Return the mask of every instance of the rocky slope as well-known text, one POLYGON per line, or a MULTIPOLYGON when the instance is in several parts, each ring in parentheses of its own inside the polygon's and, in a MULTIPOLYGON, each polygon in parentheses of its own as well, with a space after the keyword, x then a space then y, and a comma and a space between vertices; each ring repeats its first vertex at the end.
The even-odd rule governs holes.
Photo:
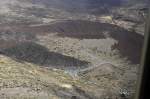
POLYGON ((142 2, 137 2, 134 6, 131 1, 123 0, 78 0, 74 1, 70 0, 8 0, 4 1, 0 0, 0 72, 0 98, 5 99, 72 99, 107 99, 105 98, 114 99, 133 99, 135 92, 136 83, 137 79, 141 53, 143 43, 144 27, 148 3, 142 2))

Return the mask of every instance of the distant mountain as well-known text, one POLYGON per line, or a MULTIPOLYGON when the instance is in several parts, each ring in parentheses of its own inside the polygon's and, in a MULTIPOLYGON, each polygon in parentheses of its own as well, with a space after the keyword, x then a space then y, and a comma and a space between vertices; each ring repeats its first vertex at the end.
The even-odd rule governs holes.
POLYGON ((130 4, 134 5, 138 3, 139 2, 146 3, 150 1, 148 0, 4 0, 6 1, 0 0, 1 3, 0 6, 6 9, 2 9, 4 10, 8 9, 6 8, 12 6, 18 7, 17 6, 27 7, 39 5, 43 6, 47 8, 52 8, 64 10, 70 12, 77 12, 77 13, 79 12, 84 13, 82 12, 98 14, 101 13, 106 13, 110 11, 107 11, 113 7, 121 6, 123 5, 130 4))
MULTIPOLYGON (((123 7, 126 6, 127 9, 131 7, 135 9, 138 8, 143 8, 143 6, 148 5, 148 0, 145 0, 141 2, 143 3, 138 3, 142 1, 139 0, 97 0, 4 0, 0 0, 0 21, 1 23, 8 22, 8 21, 11 22, 17 21, 22 22, 22 23, 27 22, 27 23, 32 21, 37 22, 41 22, 42 18, 51 18, 51 17, 60 19, 69 18, 75 17, 75 18, 76 19, 81 19, 84 15, 84 17, 90 15, 97 15, 112 14, 112 10, 114 11, 115 8, 115 14, 117 9, 118 10, 123 7), (76 17, 81 17, 79 18, 76 18, 76 17)), ((123 11, 119 11, 119 13, 120 15, 120 12, 124 12, 123 11)), ((124 13, 127 15, 129 14, 124 13)))

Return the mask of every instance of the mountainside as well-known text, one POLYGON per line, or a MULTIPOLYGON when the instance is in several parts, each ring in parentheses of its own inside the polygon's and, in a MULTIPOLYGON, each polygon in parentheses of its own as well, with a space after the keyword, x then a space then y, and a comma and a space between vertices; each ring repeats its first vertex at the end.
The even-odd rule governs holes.
POLYGON ((135 93, 137 77, 139 73, 138 71, 143 43, 144 37, 144 31, 145 21, 148 11, 149 1, 138 2, 138 0, 65 0, 0 0, 0 72, 0 98, 5 99, 79 99, 132 99, 135 93))

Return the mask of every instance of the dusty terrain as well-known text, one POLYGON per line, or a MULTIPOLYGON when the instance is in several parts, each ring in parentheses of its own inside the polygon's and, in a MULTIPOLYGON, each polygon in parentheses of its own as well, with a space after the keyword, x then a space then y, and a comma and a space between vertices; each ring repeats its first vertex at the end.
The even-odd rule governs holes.
POLYGON ((74 99, 133 99, 135 92, 137 77, 144 37, 144 27, 147 10, 148 3, 142 2, 138 2, 133 6, 132 2, 123 1, 119 0, 108 0, 107 2, 103 1, 95 0, 95 2, 91 0, 78 0, 71 2, 73 0, 6 0, 4 1, 0 0, 0 99, 74 99))

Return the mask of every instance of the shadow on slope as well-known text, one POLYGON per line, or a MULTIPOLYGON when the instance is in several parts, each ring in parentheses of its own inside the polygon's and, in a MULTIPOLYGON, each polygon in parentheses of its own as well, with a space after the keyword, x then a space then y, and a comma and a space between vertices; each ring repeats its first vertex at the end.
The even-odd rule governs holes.
POLYGON ((112 46, 112 50, 119 50, 120 54, 123 58, 126 58, 134 64, 138 64, 140 61, 141 51, 143 43, 144 37, 141 35, 133 31, 133 32, 127 30, 116 25, 111 24, 107 23, 93 22, 89 21, 77 20, 67 20, 69 21, 64 21, 58 22, 48 25, 30 26, 25 26, 21 27, 17 25, 13 28, 12 29, 16 32, 21 33, 19 32, 31 33, 35 35, 45 35, 48 33, 57 33, 58 36, 63 37, 67 37, 79 39, 101 39, 110 38, 114 39, 119 43, 114 44, 114 46, 112 46))
POLYGON ((54 67, 62 69, 71 67, 78 68, 78 67, 83 68, 89 64, 88 62, 79 60, 72 57, 67 56, 59 54, 60 53, 53 52, 49 52, 48 49, 38 44, 31 42, 23 42, 25 43, 21 43, 9 48, 5 49, 2 50, 1 53, 14 59, 18 59, 16 60, 20 62, 24 62, 24 61, 40 65, 47 67, 54 67))
POLYGON ((54 32, 58 33, 58 36, 67 37, 82 39, 99 39, 112 38, 118 41, 113 47, 112 45, 112 50, 116 49, 120 51, 121 56, 124 57, 128 58, 132 63, 136 64, 140 62, 141 51, 143 43, 144 37, 141 35, 133 31, 133 32, 127 30, 116 25, 105 23, 94 22, 88 21, 83 21, 80 20, 76 21, 66 21, 53 24, 49 26, 48 25, 50 32, 54 32))

